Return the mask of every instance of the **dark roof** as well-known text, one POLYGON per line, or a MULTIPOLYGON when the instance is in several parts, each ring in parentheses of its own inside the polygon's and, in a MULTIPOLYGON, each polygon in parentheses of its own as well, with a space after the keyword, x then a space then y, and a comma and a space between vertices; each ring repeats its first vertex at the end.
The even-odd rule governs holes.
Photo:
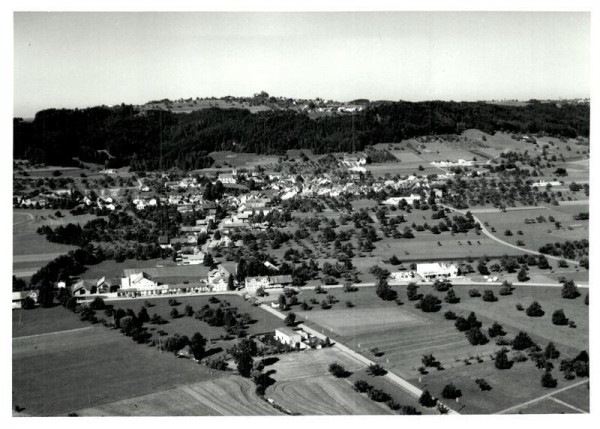
POLYGON ((162 235, 158 237, 158 240, 159 244, 169 244, 170 242, 169 237, 166 235, 162 235))

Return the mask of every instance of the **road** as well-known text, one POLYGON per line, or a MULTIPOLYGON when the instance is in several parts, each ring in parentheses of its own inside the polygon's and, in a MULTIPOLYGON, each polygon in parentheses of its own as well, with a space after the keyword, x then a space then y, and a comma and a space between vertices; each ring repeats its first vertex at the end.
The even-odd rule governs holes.
MULTIPOLYGON (((423 391, 406 380, 388 370, 384 377, 404 390, 418 398, 422 395, 423 391)), ((376 364, 375 362, 356 352, 337 340, 333 343, 333 347, 348 355, 350 357, 366 365, 367 366, 376 364)), ((285 319, 286 315, 267 305, 261 303, 260 307, 264 310, 283 320, 285 319)), ((306 332, 319 338, 324 339, 323 335, 317 331, 303 324, 297 326, 306 332)), ((442 404, 448 408, 450 414, 460 414, 446 404, 442 404)))
MULTIPOLYGON (((491 239, 505 246, 524 252, 539 256, 544 255, 546 258, 556 260, 556 261, 565 260, 567 263, 572 264, 579 266, 579 262, 577 261, 567 259, 550 255, 543 254, 539 252, 537 251, 514 245, 500 239, 494 235, 485 227, 484 223, 471 212, 473 218, 480 226, 483 233, 491 239)), ((460 210, 450 206, 443 204, 437 204, 452 211, 458 213, 462 215, 466 215, 466 211, 460 210)))

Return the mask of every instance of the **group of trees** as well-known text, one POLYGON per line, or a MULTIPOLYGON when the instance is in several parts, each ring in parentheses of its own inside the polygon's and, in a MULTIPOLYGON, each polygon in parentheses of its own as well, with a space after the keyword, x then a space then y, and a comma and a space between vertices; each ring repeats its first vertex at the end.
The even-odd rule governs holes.
POLYGON ((383 102, 372 104, 362 112, 352 115, 336 115, 310 119, 308 115, 287 110, 251 113, 247 110, 210 108, 183 115, 158 110, 139 113, 133 106, 95 107, 81 110, 51 109, 38 112, 31 123, 17 118, 13 120, 14 136, 14 157, 52 165, 73 165, 73 157, 88 162, 100 162, 112 167, 130 165, 135 170, 150 170, 175 167, 187 170, 201 168, 211 164, 212 160, 207 154, 213 151, 228 150, 262 153, 282 153, 289 149, 309 148, 316 153, 324 153, 359 150, 382 141, 395 142, 422 135, 461 133, 464 129, 475 128, 491 133, 498 130, 527 133, 545 132, 549 134, 570 137, 589 135, 589 105, 563 105, 560 109, 552 103, 533 103, 523 107, 494 105, 485 103, 429 101, 416 103, 406 102, 383 102))

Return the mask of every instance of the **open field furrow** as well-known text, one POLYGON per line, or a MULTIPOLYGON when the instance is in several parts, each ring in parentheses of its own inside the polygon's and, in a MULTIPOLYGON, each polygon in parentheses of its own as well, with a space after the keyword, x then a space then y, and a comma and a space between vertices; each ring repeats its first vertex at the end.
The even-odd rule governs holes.
POLYGON ((412 335, 406 339, 397 339, 397 333, 389 337, 373 341, 361 341, 360 344, 361 348, 371 348, 380 344, 385 344, 386 346, 390 346, 395 344, 399 344, 415 342, 434 339, 440 337, 442 337, 456 333, 456 329, 450 328, 438 330, 434 333, 429 335, 425 335, 417 336, 412 335))
POLYGON ((452 345, 463 344, 464 344, 464 339, 463 341, 453 342, 441 344, 439 345, 427 346, 419 348, 399 351, 395 352, 387 353, 386 354, 387 357, 394 355, 411 353, 419 351, 431 350, 436 349, 443 347, 447 347, 452 345))
POLYGON ((425 345, 431 346, 441 342, 446 343, 450 340, 460 338, 465 336, 457 332, 456 333, 433 339, 425 341, 411 342, 407 342, 407 344, 403 344, 395 346, 381 348, 381 352, 382 351, 387 354, 403 350, 411 351, 415 347, 417 347, 417 350, 422 350, 418 347, 425 345))

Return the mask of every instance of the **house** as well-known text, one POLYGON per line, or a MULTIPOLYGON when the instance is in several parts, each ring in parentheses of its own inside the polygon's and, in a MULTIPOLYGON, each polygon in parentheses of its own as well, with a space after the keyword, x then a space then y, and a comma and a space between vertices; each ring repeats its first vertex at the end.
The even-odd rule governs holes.
POLYGON ((181 265, 195 265, 202 264, 204 260, 205 254, 201 252, 197 254, 183 254, 181 255, 182 261, 181 265))
POLYGON ((260 276, 256 277, 246 277, 245 284, 246 290, 254 292, 260 288, 266 289, 270 287, 270 282, 268 276, 260 276))
POLYGON ((209 272, 207 278, 207 282, 212 291, 227 291, 228 285, 229 276, 231 275, 229 271, 220 263, 217 267, 209 272))
POLYGON ((84 280, 80 280, 71 286, 71 294, 76 297, 83 296, 88 296, 97 293, 97 288, 95 285, 96 282, 93 282, 84 280))
POLYGON ((288 327, 282 327, 275 330, 275 339, 276 339, 283 344, 286 344, 293 347, 297 347, 295 346, 302 343, 302 336, 299 332, 288 327))
POLYGON ((421 196, 417 194, 411 194, 410 196, 396 197, 391 197, 386 200, 382 202, 382 204, 389 205, 394 205, 394 206, 399 204, 401 200, 405 200, 407 204, 413 204, 415 200, 416 201, 420 201, 421 200, 421 196))
POLYGON ((149 289, 156 288, 158 284, 155 281, 151 280, 150 276, 145 272, 134 269, 125 269, 124 272, 124 276, 121 280, 121 287, 124 288, 149 289))
POLYGON ((172 248, 169 237, 165 235, 163 235, 158 237, 158 242, 159 246, 163 249, 170 249, 172 248))
POLYGON ((453 278, 457 277, 458 273, 458 268, 455 264, 433 263, 422 263, 417 265, 417 273, 421 276, 426 279, 433 279, 441 277, 448 278, 453 278))
POLYGON ((218 176, 218 180, 223 184, 236 184, 237 182, 236 174, 236 170, 233 170, 232 174, 219 174, 218 176))
POLYGON ((14 309, 18 309, 22 308, 22 304, 25 299, 29 297, 35 301, 37 301, 37 293, 34 291, 19 291, 17 292, 12 292, 12 308, 14 309))

